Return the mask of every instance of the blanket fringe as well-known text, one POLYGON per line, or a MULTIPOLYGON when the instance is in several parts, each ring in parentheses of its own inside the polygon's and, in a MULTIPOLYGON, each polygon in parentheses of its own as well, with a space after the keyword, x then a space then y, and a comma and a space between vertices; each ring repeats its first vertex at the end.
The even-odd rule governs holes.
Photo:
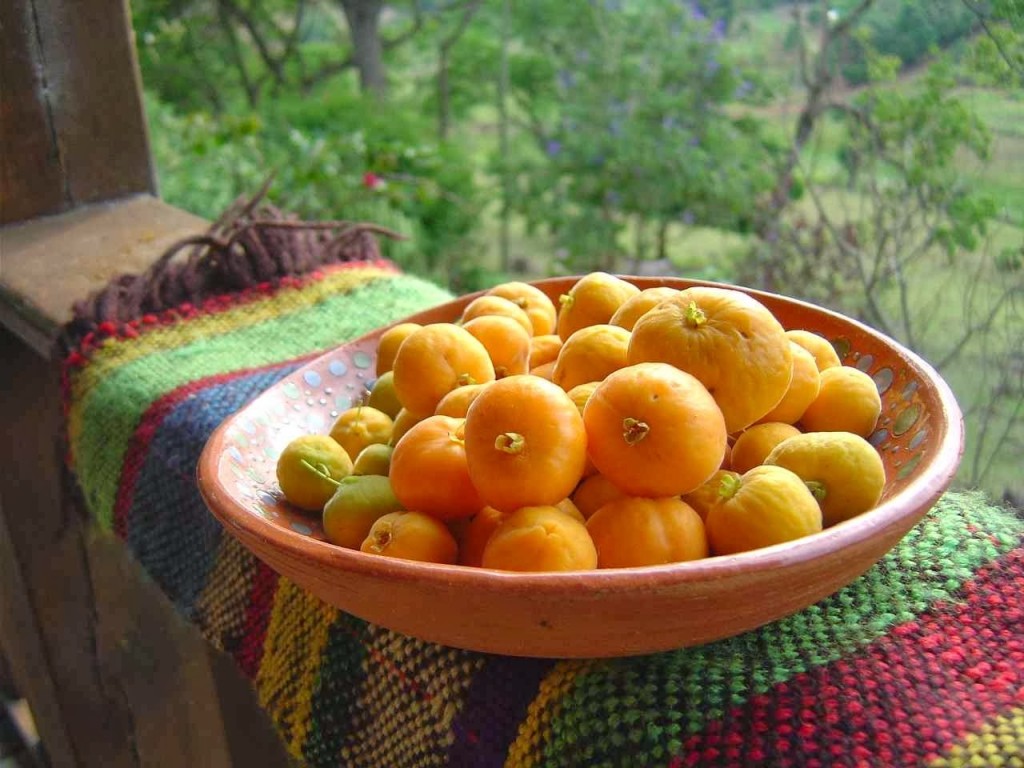
POLYGON ((142 274, 123 274, 113 279, 102 289, 74 305, 72 320, 65 329, 65 343, 94 331, 102 324, 120 324, 186 304, 198 305, 206 298, 306 274, 321 266, 333 263, 381 259, 376 235, 403 240, 402 235, 370 223, 343 221, 302 221, 265 201, 271 178, 251 198, 240 197, 203 233, 187 237, 170 246, 151 267, 142 274))

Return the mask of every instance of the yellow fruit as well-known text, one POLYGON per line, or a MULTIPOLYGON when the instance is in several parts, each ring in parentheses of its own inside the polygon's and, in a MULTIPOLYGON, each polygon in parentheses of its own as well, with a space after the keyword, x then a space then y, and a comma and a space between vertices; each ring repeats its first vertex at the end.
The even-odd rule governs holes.
POLYGON ((806 432, 850 432, 865 438, 873 433, 881 411, 881 399, 875 383, 871 377, 858 369, 847 366, 830 367, 821 372, 821 385, 818 395, 805 411, 799 422, 806 432))
POLYGON ((726 477, 722 479, 721 500, 709 509, 705 523, 712 552, 717 555, 733 554, 791 541, 822 530, 822 514, 817 502, 802 480, 794 473, 781 467, 761 465, 736 478, 726 477))
POLYGON ((786 439, 801 434, 797 428, 789 424, 777 422, 753 425, 749 427, 738 436, 731 450, 730 459, 730 469, 741 474, 763 463, 765 458, 774 447, 786 439))
POLYGON ((369 406, 357 406, 341 413, 331 427, 330 436, 341 445, 350 456, 357 456, 366 446, 377 443, 387 443, 391 438, 393 430, 393 420, 385 413, 369 406))
POLYGON ((599 324, 607 324, 621 305, 641 291, 636 286, 610 274, 602 272, 592 272, 580 278, 565 295, 560 297, 556 330, 561 339, 566 340, 576 331, 587 326, 599 324))
POLYGON ((335 492, 339 482, 353 471, 351 458, 337 441, 326 435, 312 434, 298 437, 290 442, 278 457, 276 471, 279 486, 286 499, 295 506, 310 511, 320 511, 335 492))
POLYGON ((835 525, 871 509, 878 504, 885 486, 885 470, 881 459, 874 447, 860 436, 845 432, 815 432, 792 437, 779 444, 768 456, 765 463, 783 467, 795 473, 806 483, 820 504, 825 526, 835 525))
POLYGON ((640 317, 663 301, 676 295, 679 290, 663 286, 645 289, 622 304, 609 321, 609 323, 631 331, 640 317))
POLYGON ((533 336, 553 335, 556 322, 556 307, 549 297, 542 291, 534 286, 518 281, 511 281, 496 286, 488 291, 488 295, 494 295, 510 300, 525 312, 531 322, 533 336))
POLYGON ((397 351, 406 338, 421 327, 418 323, 400 323, 384 331, 378 341, 376 368, 376 375, 380 376, 391 370, 397 351))
MULTIPOLYGON (((415 331, 402 343, 394 362, 394 388, 404 408, 420 418, 433 414, 439 402, 448 392, 461 385, 488 382, 495 380, 495 372, 486 348, 470 333, 461 327, 450 323, 434 323, 415 331)), ((518 308, 506 301, 520 313, 518 308)), ((505 301, 492 296, 497 301, 505 301)))
POLYGON ((552 375, 552 381, 567 391, 580 384, 602 380, 613 372, 626 366, 626 355, 630 337, 630 332, 618 326, 607 324, 597 324, 580 329, 566 339, 558 354, 552 375))
POLYGON ((840 366, 842 363, 832 344, 826 339, 815 333, 801 329, 787 330, 786 335, 790 340, 803 348, 811 354, 819 371, 832 367, 840 366))
POLYGON ((780 402, 788 389, 792 374, 792 351, 782 327, 769 310, 757 300, 737 290, 711 287, 694 287, 679 292, 676 296, 662 302, 639 319, 633 329, 628 352, 628 364, 647 362, 668 363, 696 377, 713 396, 724 417, 729 433, 735 433, 762 418, 780 402))
POLYGON ((793 425, 798 422, 807 408, 818 395, 820 388, 820 374, 816 363, 810 352, 791 340, 791 350, 793 354, 793 373, 789 387, 782 400, 767 414, 760 421, 761 423, 774 422, 782 422, 793 425))
POLYGON ((737 472, 723 469, 718 471, 706 482, 694 491, 681 497, 686 502, 698 513, 702 520, 706 520, 708 511, 721 500, 722 479, 728 477, 738 480, 741 474, 737 472))

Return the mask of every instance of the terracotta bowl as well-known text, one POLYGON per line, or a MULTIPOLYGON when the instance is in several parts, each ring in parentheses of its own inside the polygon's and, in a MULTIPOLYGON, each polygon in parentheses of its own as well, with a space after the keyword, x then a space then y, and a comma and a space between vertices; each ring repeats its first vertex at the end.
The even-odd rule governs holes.
MULTIPOLYGON (((747 291, 767 305, 785 327, 817 331, 833 343, 844 362, 872 375, 882 396, 883 413, 871 441, 881 452, 889 478, 882 502, 876 509, 808 538, 746 553, 666 566, 553 574, 524 574, 411 562, 368 555, 325 542, 319 519, 291 508, 281 497, 275 478, 276 456, 298 434, 327 431, 335 416, 358 398, 374 379, 375 344, 383 328, 330 351, 287 377, 226 420, 209 439, 198 468, 199 487, 210 509, 228 531, 277 572, 336 607, 374 623, 430 641, 473 650, 525 656, 562 657, 607 657, 647 653, 704 643, 742 633, 805 608, 854 580, 889 550, 920 520, 950 483, 962 455, 962 415, 948 386, 926 362, 889 338, 853 320, 806 303, 766 293, 747 291)), ((454 320, 472 295, 407 318, 420 323, 454 320)), ((665 285, 680 289, 703 283, 684 279, 628 278, 641 288, 665 285)), ((535 284, 554 298, 568 290, 575 278, 551 278, 535 284)))

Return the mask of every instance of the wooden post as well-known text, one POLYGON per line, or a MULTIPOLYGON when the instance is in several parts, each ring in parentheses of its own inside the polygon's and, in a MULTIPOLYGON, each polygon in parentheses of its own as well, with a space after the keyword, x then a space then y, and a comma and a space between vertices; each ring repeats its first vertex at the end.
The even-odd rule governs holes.
POLYGON ((0 149, 0 225, 63 211, 84 204, 156 191, 128 11, 124 0, 4 0, 0 5, 0 80, 4 88, 0 149))

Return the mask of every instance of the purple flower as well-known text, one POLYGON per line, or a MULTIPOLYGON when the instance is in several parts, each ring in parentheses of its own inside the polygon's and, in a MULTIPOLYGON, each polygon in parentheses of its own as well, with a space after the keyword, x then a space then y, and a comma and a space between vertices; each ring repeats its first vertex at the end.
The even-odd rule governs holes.
POLYGON ((605 199, 610 205, 617 206, 621 201, 621 195, 618 191, 614 190, 608 190, 605 195, 605 199))
POLYGON ((692 147, 696 147, 700 146, 700 140, 698 136, 692 136, 688 141, 688 146, 692 147))
POLYGON ((724 18, 718 18, 713 24, 710 35, 710 39, 714 41, 721 40, 724 36, 726 27, 724 18))
POLYGON ((721 67, 721 64, 717 60, 712 58, 707 61, 705 68, 706 73, 709 77, 715 75, 721 67))
POLYGON ((704 12, 699 2, 693 1, 690 5, 691 17, 695 20, 702 20, 706 18, 706 14, 704 12))
POLYGON ((734 98, 742 98, 749 94, 753 89, 752 83, 748 80, 743 80, 737 88, 734 94, 734 98))
POLYGON ((678 122, 675 116, 669 115, 663 117, 661 124, 663 130, 668 131, 673 129, 678 126, 678 122))
POLYGON ((560 141, 553 139, 547 142, 546 147, 546 152, 549 157, 554 157, 561 153, 562 145, 560 141))
POLYGON ((685 226, 690 226, 694 224, 695 218, 694 214, 688 209, 682 213, 681 219, 685 226))
POLYGON ((575 79, 573 75, 569 70, 561 69, 557 75, 557 80, 558 84, 562 89, 567 90, 571 89, 575 83, 575 79))

